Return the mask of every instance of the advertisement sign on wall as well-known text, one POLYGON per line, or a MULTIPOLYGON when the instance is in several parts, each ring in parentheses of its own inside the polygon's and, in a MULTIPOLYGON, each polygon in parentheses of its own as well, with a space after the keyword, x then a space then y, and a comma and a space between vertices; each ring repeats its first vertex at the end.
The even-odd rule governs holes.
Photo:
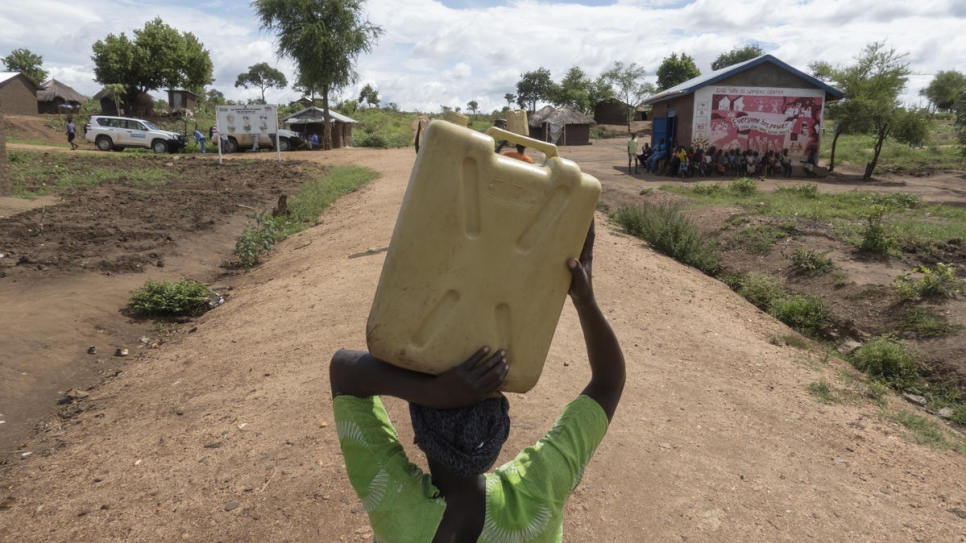
POLYGON ((818 148, 819 144, 824 102, 824 91, 817 89, 807 89, 716 86, 712 85, 698 90, 695 94, 694 144, 707 148, 711 146, 726 150, 735 149, 739 151, 751 150, 763 154, 770 150, 780 154, 786 148, 793 157, 804 157, 813 148, 818 148))
MULTIPOLYGON (((217 133, 221 140, 230 139, 234 141, 239 148, 250 148, 256 150, 261 147, 275 147, 278 152, 278 146, 273 144, 273 140, 276 136, 278 131, 278 124, 277 107, 273 105, 222 105, 216 107, 216 117, 217 133)), ((224 151, 224 145, 219 145, 219 152, 224 151)))

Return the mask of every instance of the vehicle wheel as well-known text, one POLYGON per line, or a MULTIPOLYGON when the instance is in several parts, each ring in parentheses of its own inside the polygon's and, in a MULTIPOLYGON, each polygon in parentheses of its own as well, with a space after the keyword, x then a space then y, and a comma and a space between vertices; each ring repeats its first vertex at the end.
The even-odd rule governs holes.
POLYGON ((291 148, 290 141, 286 138, 281 138, 279 142, 279 147, 280 151, 285 152, 290 150, 291 148))
POLYGON ((106 151, 110 151, 113 147, 113 142, 109 137, 105 136, 97 137, 96 145, 99 150, 106 151))
POLYGON ((238 152, 239 146, 237 141, 234 137, 229 137, 227 143, 226 148, 228 153, 238 152))
POLYGON ((168 152, 168 145, 166 141, 160 140, 155 140, 152 144, 153 151, 157 154, 163 154, 168 152))

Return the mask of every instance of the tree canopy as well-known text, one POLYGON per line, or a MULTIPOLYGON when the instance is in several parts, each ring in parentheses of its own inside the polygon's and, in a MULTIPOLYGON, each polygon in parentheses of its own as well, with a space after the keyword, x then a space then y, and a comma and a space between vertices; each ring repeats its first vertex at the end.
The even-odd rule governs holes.
POLYGON ((646 73, 645 69, 632 62, 626 65, 619 61, 615 61, 613 67, 602 74, 603 79, 612 87, 614 95, 627 105, 627 115, 628 127, 633 114, 639 104, 646 95, 654 91, 653 86, 643 81, 644 76, 646 73))
POLYGON ((943 111, 955 110, 956 105, 966 90, 966 75, 955 71, 939 71, 927 87, 920 91, 920 95, 925 97, 933 104, 936 109, 943 111))
POLYGON ((680 58, 676 53, 672 53, 670 56, 665 58, 657 70, 658 82, 657 89, 662 91, 699 76, 701 72, 696 66, 693 58, 685 53, 681 53, 680 58))
POLYGON ((764 54, 764 52, 759 45, 755 44, 733 49, 731 51, 720 55, 712 62, 711 66, 712 70, 719 70, 755 58, 764 54))
POLYGON ((515 101, 516 97, 517 96, 511 93, 505 93, 504 98, 507 102, 507 108, 508 110, 511 106, 514 99, 515 101))
POLYGON ((556 93, 556 85, 552 80, 550 71, 545 68, 541 67, 535 71, 527 72, 521 75, 521 80, 517 82, 516 86, 517 92, 517 102, 521 108, 527 109, 532 114, 536 109, 536 105, 538 101, 547 102, 552 102, 556 93))
POLYGON ((380 100, 378 95, 378 91, 374 89, 368 82, 361 90, 359 96, 359 103, 366 102, 370 107, 377 107, 380 100))
POLYGON ((277 32, 276 49, 279 56, 287 56, 295 61, 298 71, 297 88, 312 96, 319 95, 322 99, 325 122, 322 145, 323 149, 331 149, 331 130, 329 120, 329 95, 359 80, 354 65, 360 54, 369 52, 383 29, 365 19, 362 12, 363 0, 256 0, 252 3, 262 29, 277 32))
POLYGON ((39 85, 47 79, 48 72, 42 69, 43 60, 41 56, 33 53, 25 48, 19 48, 14 50, 7 56, 2 59, 7 71, 14 72, 20 72, 35 83, 39 85))
POLYGON ((904 54, 900 55, 893 49, 887 49, 883 42, 875 42, 866 46, 863 51, 856 59, 856 64, 843 68, 833 67, 823 62, 812 63, 811 68, 817 77, 831 79, 844 94, 844 98, 829 110, 838 125, 833 141, 831 165, 830 169, 834 167, 834 152, 838 137, 841 133, 854 132, 873 132, 876 137, 872 161, 867 164, 863 179, 871 179, 884 142, 904 112, 899 105, 899 95, 904 91, 910 71, 904 54))
POLYGON ((243 88, 256 87, 261 90, 261 101, 265 104, 265 90, 269 88, 274 88, 283 89, 288 85, 288 81, 283 73, 265 62, 250 66, 247 72, 238 75, 234 86, 243 88))
POLYGON ((118 36, 111 34, 93 45, 93 55, 95 80, 103 84, 124 84, 125 91, 124 102, 130 109, 139 94, 159 89, 200 89, 213 81, 213 67, 209 53, 191 32, 182 33, 161 21, 160 17, 153 20, 146 23, 143 29, 133 31, 135 39, 131 41, 123 32, 118 36))

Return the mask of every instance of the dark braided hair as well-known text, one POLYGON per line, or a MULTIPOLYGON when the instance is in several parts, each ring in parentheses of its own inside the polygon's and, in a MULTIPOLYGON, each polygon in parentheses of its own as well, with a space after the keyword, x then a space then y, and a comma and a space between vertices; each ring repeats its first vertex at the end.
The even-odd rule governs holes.
POLYGON ((509 434, 510 421, 508 416, 509 402, 504 396, 484 400, 471 406, 454 409, 435 409, 411 403, 409 405, 416 445, 430 458, 442 464, 462 477, 468 477, 485 473, 495 462, 503 445, 509 434))

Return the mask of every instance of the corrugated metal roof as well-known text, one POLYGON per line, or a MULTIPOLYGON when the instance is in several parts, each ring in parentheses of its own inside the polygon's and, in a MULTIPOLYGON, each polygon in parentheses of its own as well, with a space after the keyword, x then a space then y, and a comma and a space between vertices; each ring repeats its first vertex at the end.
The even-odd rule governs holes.
POLYGON ((793 67, 770 55, 766 54, 744 62, 729 66, 725 68, 702 75, 665 90, 645 100, 641 104, 649 105, 692 93, 703 87, 710 85, 764 63, 771 63, 805 80, 839 100, 844 94, 825 83, 793 67))
MULTIPOLYGON (((324 116, 323 109, 313 106, 307 108, 293 114, 287 116, 280 121, 284 124, 303 124, 323 122, 324 116)), ((330 108, 329 113, 330 119, 348 124, 356 124, 359 122, 341 114, 330 108)))

